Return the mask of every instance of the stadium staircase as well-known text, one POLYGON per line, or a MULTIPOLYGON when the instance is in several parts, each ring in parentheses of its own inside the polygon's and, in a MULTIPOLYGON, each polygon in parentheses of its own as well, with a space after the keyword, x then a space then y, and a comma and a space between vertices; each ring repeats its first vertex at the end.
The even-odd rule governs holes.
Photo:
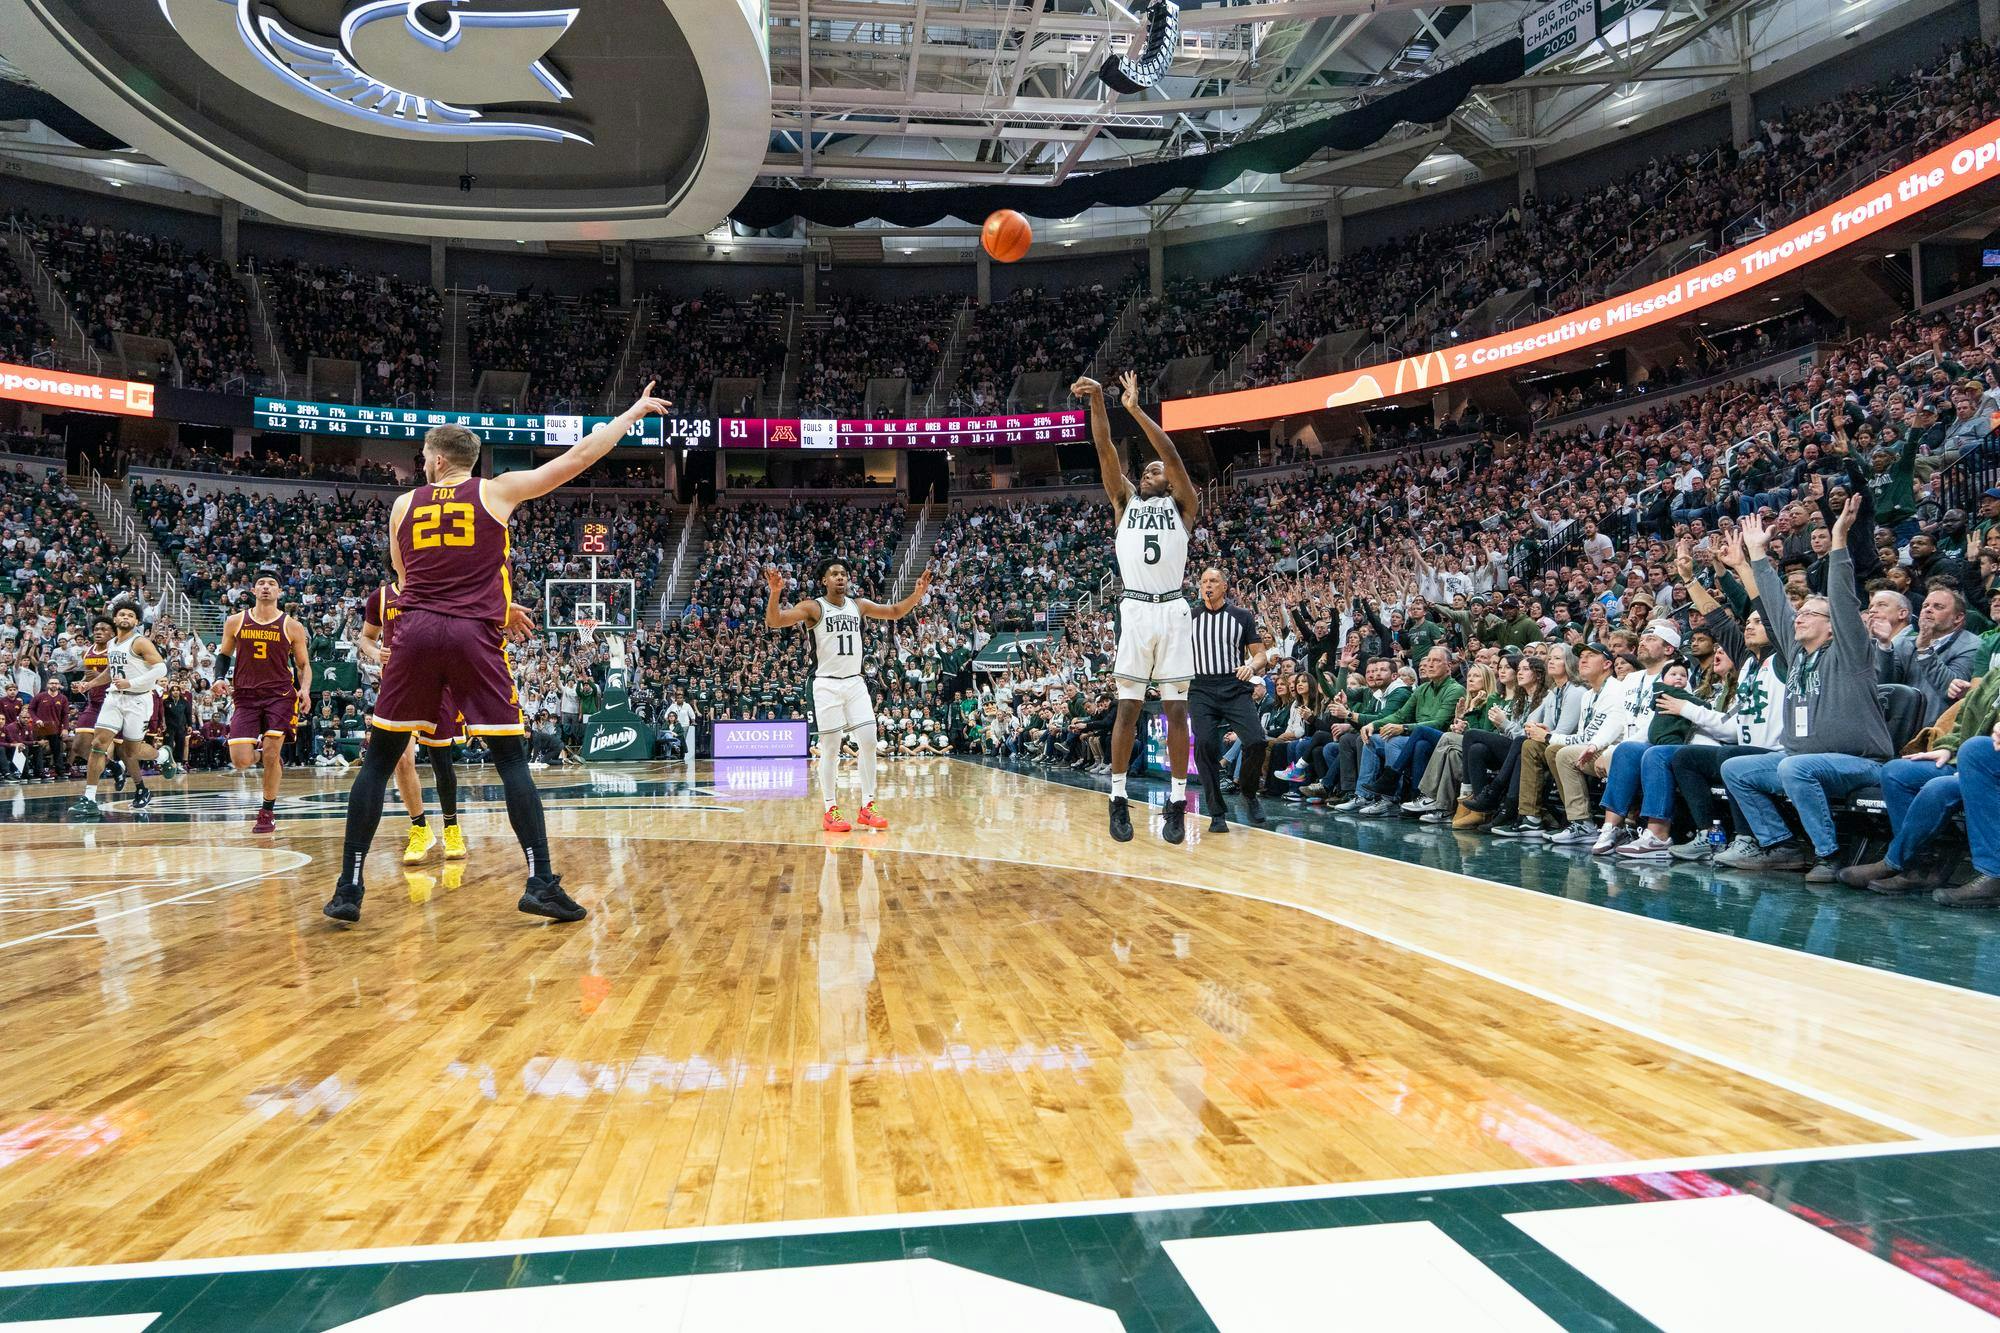
POLYGON ((56 338, 56 358, 62 367, 98 375, 104 374, 102 358, 73 314, 48 269, 17 222, 12 222, 3 236, 8 250, 26 278, 34 294, 41 316, 56 338))
POLYGON ((1116 372, 1124 367, 1120 357, 1125 346, 1141 322, 1141 309, 1147 297, 1145 290, 1141 288, 1132 292, 1127 298, 1107 334, 1105 341, 1093 358, 1087 373, 1099 383, 1109 385, 1116 372))
POLYGON ((122 564, 137 578, 149 601, 160 604, 164 616, 179 626, 192 629, 205 640, 213 642, 219 634, 224 615, 220 607, 193 604, 185 594, 176 571, 158 547, 146 525, 140 521, 121 487, 105 481, 86 460, 82 472, 69 477, 70 486, 89 506, 98 526, 117 550, 122 564))
POLYGON ((1302 272, 1282 281, 1273 294, 1271 313, 1245 344, 1229 353, 1226 358, 1218 357, 1219 366, 1203 392, 1221 392, 1233 388, 1242 381, 1250 365, 1269 343, 1275 329, 1293 320, 1311 297, 1325 284, 1330 272, 1326 265, 1315 265, 1302 272))
POLYGON ((693 521, 694 509, 671 511, 666 542, 668 556, 654 577, 637 588, 636 597, 639 624, 650 626, 658 625, 665 617, 668 609, 667 591, 674 575, 677 562, 686 557, 683 539, 693 521))
POLYGON ((705 548, 705 529, 698 506, 691 506, 681 517, 676 552, 664 580, 665 588, 658 596, 649 595, 656 608, 656 613, 669 618, 677 617, 684 612, 701 564, 705 548))
POLYGON ((445 379, 446 403, 450 408, 462 410, 470 407, 473 400, 474 376, 469 354, 467 316, 469 303, 476 293, 462 289, 451 289, 446 296, 445 324, 446 346, 444 350, 447 372, 445 379))
POLYGON ((903 538, 894 557, 898 574, 890 599, 897 600, 908 595, 922 571, 930 562, 935 552, 948 510, 948 505, 933 502, 917 508, 915 526, 906 525, 903 538))
POLYGON ((968 302, 960 308, 954 321, 952 334, 933 380, 924 399, 919 403, 912 403, 926 416, 944 413, 955 395, 965 359, 966 342, 973 322, 975 306, 968 302))
POLYGON ((598 410, 602 416, 614 415, 636 399, 642 386, 637 382, 646 332, 650 326, 652 311, 649 299, 642 296, 635 301, 632 309, 627 338, 617 367, 607 381, 606 392, 598 410))
POLYGON ((814 320, 830 323, 830 316, 807 315, 800 303, 794 302, 787 307, 783 328, 784 356, 779 367, 767 375, 762 390, 760 410, 763 415, 781 417, 796 415, 797 386, 799 382, 799 357, 803 331, 807 321, 814 320))
POLYGON ((246 294, 251 323, 253 347, 260 372, 268 385, 275 386, 278 394, 288 397, 292 394, 289 367, 271 322, 260 275, 253 262, 238 269, 236 275, 246 294))

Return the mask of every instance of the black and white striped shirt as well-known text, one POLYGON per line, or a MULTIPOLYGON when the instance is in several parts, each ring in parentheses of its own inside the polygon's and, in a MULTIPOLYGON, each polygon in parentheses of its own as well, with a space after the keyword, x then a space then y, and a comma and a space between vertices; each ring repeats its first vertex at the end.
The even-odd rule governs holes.
POLYGON ((1196 677, 1232 676, 1244 662, 1245 647, 1251 643, 1264 641, 1253 614, 1231 601, 1226 601, 1219 610, 1210 610, 1198 599, 1192 609, 1192 633, 1196 677))

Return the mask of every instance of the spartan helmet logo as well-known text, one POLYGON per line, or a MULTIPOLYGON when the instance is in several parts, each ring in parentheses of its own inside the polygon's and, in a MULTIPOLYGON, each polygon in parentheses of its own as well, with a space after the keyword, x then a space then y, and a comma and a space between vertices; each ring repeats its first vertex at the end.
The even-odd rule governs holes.
POLYGON ((579 16, 577 8, 508 8, 510 0, 367 0, 348 9, 336 37, 309 33, 285 17, 277 0, 158 0, 167 19, 190 47, 231 80, 290 110, 328 124, 405 140, 592 142, 580 129, 546 116, 511 112, 489 117, 479 105, 563 104, 571 93, 549 62, 548 53, 579 16))

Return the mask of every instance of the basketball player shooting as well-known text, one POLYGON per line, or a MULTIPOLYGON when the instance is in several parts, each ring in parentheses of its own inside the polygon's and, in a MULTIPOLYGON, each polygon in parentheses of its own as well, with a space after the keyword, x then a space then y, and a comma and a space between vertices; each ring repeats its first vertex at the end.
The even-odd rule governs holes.
POLYGON ((227 746, 233 769, 240 773, 262 760, 262 802, 253 827, 254 834, 275 832, 275 806, 282 782, 284 745, 294 736, 297 718, 311 714, 311 673, 306 630, 277 606, 281 583, 275 570, 263 569, 253 581, 253 607, 226 619, 216 655, 216 698, 230 693, 233 702, 227 746), (228 691, 222 686, 225 678, 232 680, 228 691))
POLYGON ((1163 837, 1170 843, 1181 844, 1185 835, 1186 783, 1190 739, 1187 697, 1193 670, 1191 611, 1183 592, 1189 535, 1200 498, 1170 437, 1142 410, 1134 371, 1121 375, 1122 404, 1140 426, 1159 457, 1146 464, 1136 485, 1125 475, 1111 434, 1102 385, 1087 376, 1077 379, 1070 391, 1090 404, 1093 435, 1100 471, 1115 516, 1115 550, 1123 591, 1118 610, 1119 635, 1113 670, 1119 700, 1112 733, 1110 827, 1112 838, 1123 843, 1134 837, 1127 797, 1127 778, 1142 704, 1149 684, 1157 684, 1168 725, 1169 797, 1163 812, 1163 837))
POLYGON ((837 802, 837 778, 843 739, 853 738, 858 748, 861 800, 856 819, 867 829, 886 830, 889 822, 874 810, 878 755, 877 719, 863 673, 862 620, 899 620, 910 614, 929 592, 933 577, 926 567, 909 596, 891 605, 850 596, 850 574, 842 560, 830 559, 821 563, 816 578, 823 594, 783 608, 784 578, 774 566, 764 570, 768 593, 765 623, 772 630, 807 624, 812 629, 814 714, 819 746, 819 783, 824 805, 822 828, 829 832, 849 832, 853 825, 841 816, 837 802))
POLYGON ((651 384, 626 411, 539 467, 488 478, 475 477, 483 441, 462 426, 436 426, 427 433, 421 456, 427 483, 397 499, 389 524, 391 560, 397 576, 395 645, 385 664, 365 751, 350 793, 340 878, 323 914, 339 922, 358 922, 364 890, 363 866, 381 817, 386 788, 414 733, 434 733, 447 690, 468 734, 484 738, 503 786, 509 821, 525 855, 528 875, 519 911, 563 922, 581 921, 588 913, 564 891, 550 857, 542 805, 529 770, 523 717, 503 638, 512 598, 507 562, 512 514, 521 503, 554 492, 599 461, 645 418, 669 412, 672 403, 654 397, 651 384))

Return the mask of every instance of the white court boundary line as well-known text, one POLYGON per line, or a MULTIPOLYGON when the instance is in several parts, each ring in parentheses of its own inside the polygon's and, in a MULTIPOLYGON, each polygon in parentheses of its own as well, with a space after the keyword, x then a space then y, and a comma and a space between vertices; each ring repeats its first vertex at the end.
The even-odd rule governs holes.
POLYGON ((298 1252, 0 1272, 0 1290, 45 1285, 229 1275, 279 1270, 445 1261, 924 1228, 988 1225, 1095 1216, 1139 1215, 1185 1209, 1209 1209, 1567 1181, 1882 1158, 2000 1147, 2000 1134, 1948 1140, 1865 1144, 1453 1174, 1401 1179, 1188 1194, 1135 1199, 1019 1205, 840 1218, 812 1219, 506 1240, 315 1252, 298 1252))
MULTIPOLYGON (((10 940, 0 940, 0 951, 58 937, 76 938, 72 933, 80 928, 174 905, 207 895, 245 886, 279 874, 297 870, 313 861, 310 855, 289 849, 250 849, 268 856, 274 852, 294 859, 289 864, 277 865, 229 880, 92 919, 89 923, 71 922, 57 928, 10 940)), ((169 844, 145 844, 133 843, 120 846, 160 848, 169 844)), ((100 848, 99 851, 113 851, 117 848, 100 848)))
MULTIPOLYGON (((1688 933, 1704 938, 1771 951, 1796 959, 1803 958, 1830 965, 1858 970, 1876 977, 1888 976, 1903 981, 2000 1004, 2000 995, 1828 955, 1823 955, 1745 936, 1730 935, 1675 921, 1622 911, 1605 904, 1569 898, 1501 880, 1436 867, 1416 866, 1384 855, 1334 843, 1320 841, 1233 820, 1229 832, 1248 831, 1294 843, 1465 880, 1473 884, 1505 890, 1563 904, 1568 908, 1610 913, 1627 922, 1642 923, 1649 927, 1688 933)), ((1108 797, 1108 791, 1097 791, 1073 786, 1042 775, 974 764, 970 766, 1090 796, 1108 797)), ((958 762, 969 762, 958 756, 949 756, 958 762)))

